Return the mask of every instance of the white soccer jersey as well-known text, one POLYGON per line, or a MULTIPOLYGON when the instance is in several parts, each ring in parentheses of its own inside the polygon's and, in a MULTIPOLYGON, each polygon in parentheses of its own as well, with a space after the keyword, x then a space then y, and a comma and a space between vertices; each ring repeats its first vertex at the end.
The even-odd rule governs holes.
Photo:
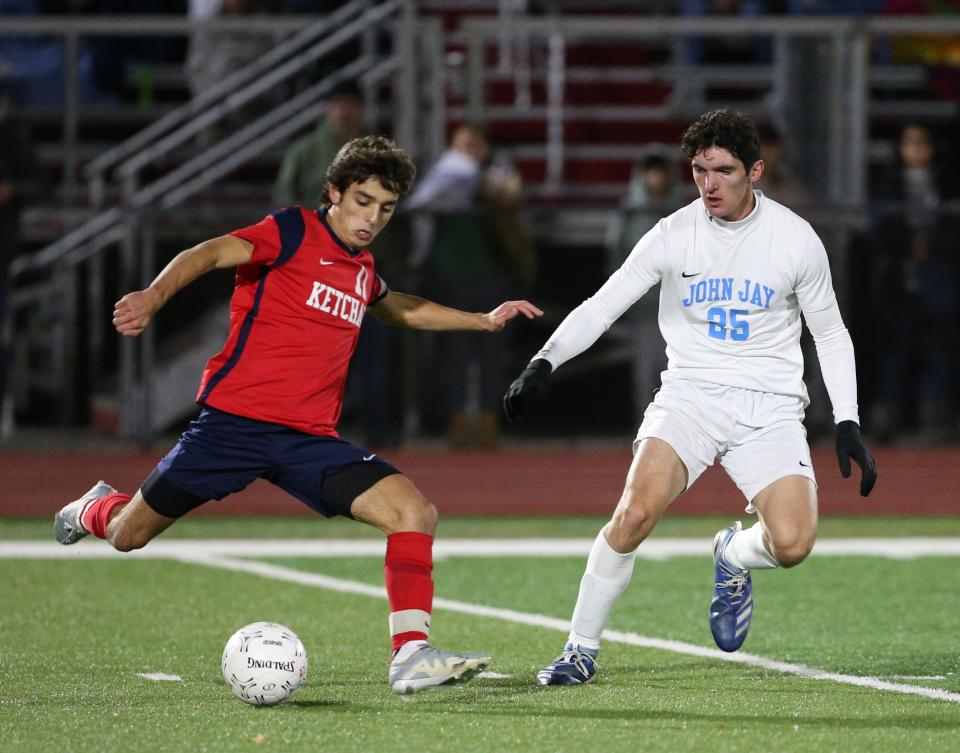
POLYGON ((709 216, 700 198, 666 218, 642 237, 624 263, 593 296, 571 312, 535 357, 546 359, 555 368, 589 347, 613 322, 654 285, 660 281, 659 324, 667 345, 668 370, 678 376, 765 392, 794 395, 809 403, 803 379, 803 359, 800 345, 801 311, 813 335, 836 421, 858 420, 853 346, 839 313, 825 248, 809 224, 787 208, 755 191, 756 206, 748 217, 733 223, 709 216))

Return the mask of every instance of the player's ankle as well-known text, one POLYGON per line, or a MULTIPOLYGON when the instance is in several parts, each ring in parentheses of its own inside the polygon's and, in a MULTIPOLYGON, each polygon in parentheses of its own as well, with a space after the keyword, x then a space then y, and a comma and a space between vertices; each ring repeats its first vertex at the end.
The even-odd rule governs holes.
POLYGON ((575 644, 569 641, 565 644, 564 651, 570 651, 575 650, 588 655, 597 660, 599 653, 599 647, 593 647, 585 646, 579 643, 575 644))

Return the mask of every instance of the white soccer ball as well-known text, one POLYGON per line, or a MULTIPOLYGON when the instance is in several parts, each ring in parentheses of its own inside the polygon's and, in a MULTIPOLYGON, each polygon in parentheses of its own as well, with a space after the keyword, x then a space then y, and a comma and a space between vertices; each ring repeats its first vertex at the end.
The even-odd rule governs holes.
POLYGON ((273 705, 285 701, 301 686, 307 674, 308 662, 306 650, 297 635, 285 625, 269 622, 255 622, 239 629, 228 640, 222 655, 222 671, 224 679, 231 691, 238 699, 253 705, 273 705))

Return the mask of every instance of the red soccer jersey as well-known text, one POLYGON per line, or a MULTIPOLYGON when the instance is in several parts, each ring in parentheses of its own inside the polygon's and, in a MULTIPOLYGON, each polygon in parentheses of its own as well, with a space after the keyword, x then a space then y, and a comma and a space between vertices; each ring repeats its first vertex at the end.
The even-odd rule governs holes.
POLYGON ((324 210, 309 211, 295 206, 274 213, 257 224, 230 233, 255 245, 250 263, 238 267, 230 314, 230 333, 222 351, 207 362, 196 402, 235 415, 281 424, 312 435, 335 436, 348 369, 366 307, 388 293, 386 283, 375 273, 373 256, 367 249, 356 251, 340 241, 327 224, 324 210))

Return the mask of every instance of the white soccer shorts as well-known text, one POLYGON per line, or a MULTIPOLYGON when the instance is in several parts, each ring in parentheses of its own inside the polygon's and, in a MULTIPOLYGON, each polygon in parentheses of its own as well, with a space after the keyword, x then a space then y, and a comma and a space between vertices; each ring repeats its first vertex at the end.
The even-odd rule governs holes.
POLYGON ((687 488, 717 459, 749 502, 745 510, 752 515, 756 510, 751 502, 760 491, 779 479, 791 475, 805 476, 816 482, 803 423, 804 403, 797 397, 726 386, 680 377, 665 371, 661 388, 646 411, 633 446, 635 452, 640 441, 649 437, 656 437, 668 443, 677 453, 688 472, 687 488))

